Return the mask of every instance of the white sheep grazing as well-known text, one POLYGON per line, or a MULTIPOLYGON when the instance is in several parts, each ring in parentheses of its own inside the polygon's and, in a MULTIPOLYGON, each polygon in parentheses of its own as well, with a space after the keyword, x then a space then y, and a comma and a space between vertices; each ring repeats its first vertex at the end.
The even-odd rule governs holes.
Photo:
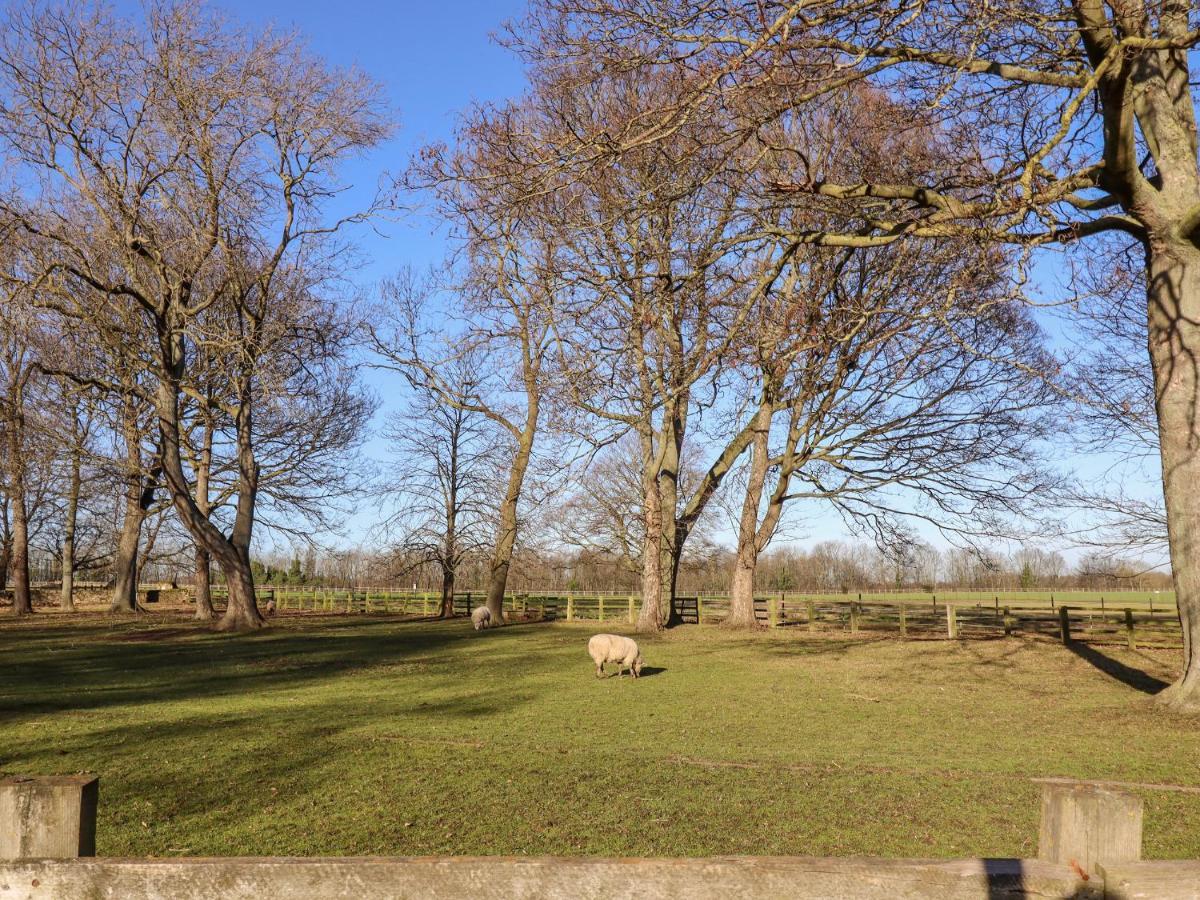
POLYGON ((642 670, 643 660, 636 642, 629 638, 612 634, 600 634, 592 636, 588 643, 588 652, 596 666, 596 677, 602 677, 604 673, 604 663, 609 662, 617 663, 619 677, 623 669, 628 668, 634 678, 638 678, 642 670))
POLYGON ((481 606, 476 608, 472 611, 471 616, 474 628, 477 631, 491 626, 492 617, 489 609, 485 606, 481 606))

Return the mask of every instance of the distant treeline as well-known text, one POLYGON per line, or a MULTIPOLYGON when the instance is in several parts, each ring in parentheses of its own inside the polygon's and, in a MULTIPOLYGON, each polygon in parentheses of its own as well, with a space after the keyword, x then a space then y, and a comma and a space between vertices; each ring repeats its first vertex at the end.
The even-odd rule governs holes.
MULTIPOLYGON (((897 590, 988 590, 1003 591, 1063 589, 1170 590, 1171 577, 1143 560, 1090 552, 1071 564, 1060 553, 1027 547, 1008 553, 955 548, 940 550, 922 542, 887 554, 867 543, 828 541, 806 548, 778 548, 762 555, 755 584, 758 590, 838 593, 897 590)), ((266 553, 253 561, 256 582, 275 585, 305 585, 329 587, 389 586, 435 592, 441 589, 441 572, 436 564, 404 559, 390 553, 357 549, 343 552, 266 553)), ((587 551, 554 552, 518 551, 509 578, 510 591, 592 591, 638 593, 640 574, 615 557, 587 551)), ((727 592, 733 550, 717 547, 681 562, 677 591, 682 594, 727 592)), ((457 580, 463 590, 487 585, 488 558, 476 553, 464 561, 457 580)), ((187 580, 185 568, 171 574, 168 566, 159 566, 160 580, 187 580)))

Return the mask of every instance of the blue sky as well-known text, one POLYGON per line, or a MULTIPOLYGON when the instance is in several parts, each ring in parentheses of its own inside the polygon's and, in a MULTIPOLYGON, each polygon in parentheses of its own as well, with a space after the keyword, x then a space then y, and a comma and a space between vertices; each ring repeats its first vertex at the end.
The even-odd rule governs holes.
MULTIPOLYGON (((395 137, 367 158, 347 167, 344 174, 351 188, 344 200, 351 205, 370 200, 382 171, 401 172, 411 154, 426 142, 450 138, 458 112, 476 101, 500 100, 519 93, 524 82, 521 64, 513 54, 490 39, 506 20, 520 15, 525 5, 519 0, 452 0, 448 2, 387 2, 368 0, 334 3, 311 0, 260 0, 242 7, 217 3, 247 23, 272 24, 283 30, 294 27, 305 35, 313 49, 332 64, 358 67, 383 84, 386 100, 400 122, 395 137)), ((374 225, 383 237, 365 229, 354 236, 369 260, 359 278, 373 281, 406 263, 422 265, 436 261, 441 255, 441 239, 431 232, 430 224, 415 214, 374 225)))

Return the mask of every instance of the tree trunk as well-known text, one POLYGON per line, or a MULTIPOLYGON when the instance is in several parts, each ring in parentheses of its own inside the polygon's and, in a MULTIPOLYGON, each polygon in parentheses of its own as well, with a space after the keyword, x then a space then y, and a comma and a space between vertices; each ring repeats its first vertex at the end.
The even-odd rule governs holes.
POLYGON ((452 568, 443 568, 441 603, 438 616, 440 618, 452 618, 454 615, 453 603, 454 597, 455 574, 452 568))
POLYGON ((23 482, 12 486, 12 547, 11 564, 13 610, 15 615, 26 615, 33 612, 28 557, 28 526, 23 482))
MULTIPOLYGON (((194 587, 195 610, 194 619, 200 621, 213 621, 217 616, 212 604, 211 587, 211 555, 198 542, 195 546, 195 564, 194 587)), ((215 429, 210 417, 206 419, 196 472, 197 508, 207 519, 211 514, 210 479, 213 441, 215 429)))
POLYGON ((228 604, 225 612, 216 628, 222 631, 245 631, 262 627, 264 622, 256 603, 254 583, 248 554, 231 554, 219 562, 228 587, 228 604))
POLYGON ((730 612, 724 624, 730 627, 752 628, 757 626, 754 605, 754 581, 760 543, 759 526, 759 512, 769 464, 769 440, 772 416, 772 403, 766 397, 760 404, 755 416, 750 469, 739 524, 737 547, 731 583, 730 612))
POLYGON ((512 557, 518 532, 518 506, 526 473, 532 452, 537 418, 537 402, 531 399, 525 425, 510 470, 506 493, 499 511, 497 536, 490 563, 486 605, 496 623, 503 622, 503 601, 512 557))
POLYGON ((179 396, 185 358, 182 335, 176 334, 163 345, 165 377, 160 377, 155 402, 159 429, 162 469, 175 511, 197 545, 207 550, 224 575, 228 591, 228 606, 217 627, 221 631, 238 631, 262 628, 266 623, 257 608, 249 552, 253 528, 258 478, 258 467, 252 447, 251 380, 247 375, 240 380, 235 428, 237 437, 238 493, 233 529, 227 538, 198 507, 182 465, 179 396))
POLYGON ((6 533, 0 541, 0 591, 6 590, 8 585, 12 555, 12 541, 11 532, 6 529, 6 533))
POLYGON ((739 544, 735 559, 731 582, 730 609, 729 615, 722 624, 732 628, 756 628, 758 624, 754 608, 754 587, 757 556, 752 546, 748 547, 742 544, 739 539, 739 544))
POLYGON ((209 553, 201 547, 195 547, 194 595, 196 608, 194 618, 200 621, 213 621, 216 617, 216 613, 212 604, 211 585, 211 558, 209 553))
POLYGON ((0 502, 0 592, 7 589, 11 565, 12 551, 12 534, 10 524, 10 502, 6 495, 0 502))
POLYGON ((74 612, 76 608, 74 602, 73 585, 75 562, 75 538, 79 497, 81 488, 81 452, 76 448, 71 455, 71 474, 64 521, 64 529, 62 547, 62 567, 61 606, 64 611, 74 612))
POLYGON ((1168 243, 1152 240, 1148 252, 1148 296, 1149 348, 1155 379, 1163 485, 1171 563, 1184 645, 1184 669, 1179 679, 1158 696, 1159 701, 1181 710, 1200 711, 1200 493, 1196 487, 1200 482, 1200 379, 1197 368, 1200 357, 1200 250, 1188 243, 1168 243))
POLYGON ((643 478, 643 499, 644 533, 642 560, 642 601, 635 629, 640 632, 656 632, 663 630, 664 622, 662 606, 664 582, 662 568, 662 509, 656 465, 644 465, 643 478))
POLYGON ((113 613, 133 613, 138 611, 137 596, 137 558, 145 512, 140 503, 141 490, 139 485, 130 485, 127 492, 125 513, 114 560, 112 604, 109 610, 113 613))
POLYGON ((153 502, 156 474, 146 475, 142 462, 142 433, 139 426, 138 412, 134 399, 124 398, 122 433, 125 446, 126 494, 125 513, 114 562, 113 597, 110 611, 114 613, 132 613, 138 611, 137 595, 138 553, 142 529, 147 511, 153 502))
POLYGON ((657 474, 662 536, 659 544, 661 588, 661 602, 664 606, 661 616, 667 626, 679 624, 682 620, 677 607, 675 591, 679 560, 687 534, 677 535, 678 527, 679 474, 684 431, 686 427, 686 415, 681 410, 681 404, 687 404, 687 393, 680 399, 666 406, 659 435, 662 456, 657 474))
POLYGON ((28 511, 26 495, 26 477, 24 437, 24 398, 19 384, 14 384, 7 399, 13 411, 6 423, 8 464, 7 471, 9 509, 11 514, 11 525, 8 570, 12 584, 13 612, 17 615, 27 615, 33 612, 28 561, 28 511))

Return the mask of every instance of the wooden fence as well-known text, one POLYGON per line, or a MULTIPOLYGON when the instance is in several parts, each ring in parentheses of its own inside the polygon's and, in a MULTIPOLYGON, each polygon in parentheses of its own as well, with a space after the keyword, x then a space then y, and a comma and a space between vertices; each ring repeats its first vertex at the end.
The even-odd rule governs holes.
POLYGON ((640 897, 649 900, 682 897, 710 900, 729 898, 901 898, 979 900, 994 898, 1195 898, 1200 884, 1200 860, 1141 862, 1143 803, 1140 797, 1105 784, 1043 779, 1038 859, 962 859, 952 860, 790 857, 734 857, 686 859, 628 859, 529 857, 218 858, 110 859, 94 858, 98 779, 86 775, 48 778, 22 777, 0 780, 0 900, 92 900, 103 897, 137 900, 285 897, 295 900, 421 898, 582 898, 640 897))
MULTIPOLYGON (((831 595, 772 594, 755 597, 756 619, 767 628, 792 628, 816 634, 889 635, 915 639, 936 637, 962 639, 1038 634, 1056 637, 1066 643, 1076 640, 1123 644, 1134 650, 1140 645, 1173 646, 1182 638, 1174 605, 1155 604, 1152 596, 1139 595, 1143 602, 1135 605, 1128 595, 1109 598, 1097 594, 1088 602, 1059 603, 1053 594, 1046 598, 1024 599, 1019 595, 929 595, 922 599, 898 599, 891 595, 831 595)), ((439 593, 371 589, 357 590, 260 588, 259 604, 273 598, 278 612, 301 612, 433 616, 440 610, 439 593)), ((517 594, 505 595, 505 616, 628 626, 634 623, 641 599, 635 595, 589 594, 517 594)), ((676 606, 682 624, 719 625, 729 613, 729 598, 720 596, 677 597, 676 606)), ((466 615, 485 598, 482 592, 465 591, 454 596, 455 615, 466 615)))

